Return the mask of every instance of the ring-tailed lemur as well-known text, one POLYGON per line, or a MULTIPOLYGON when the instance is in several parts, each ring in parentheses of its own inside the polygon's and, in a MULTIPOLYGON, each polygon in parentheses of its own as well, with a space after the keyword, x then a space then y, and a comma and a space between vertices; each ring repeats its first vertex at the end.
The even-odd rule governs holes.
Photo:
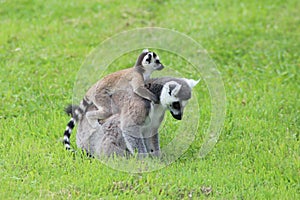
MULTIPOLYGON (((78 147, 86 151, 90 154, 96 156, 100 156, 104 155, 109 156, 115 154, 124 156, 126 153, 126 148, 131 155, 136 149, 139 154, 148 154, 158 156, 160 153, 158 130, 161 123, 164 117, 165 111, 169 110, 174 118, 179 120, 182 119, 184 109, 188 101, 191 97, 192 88, 199 82, 189 79, 164 77, 162 78, 151 79, 146 82, 147 88, 160 98, 160 104, 153 104, 149 101, 142 98, 136 95, 128 95, 120 93, 112 97, 117 104, 125 104, 123 114, 115 114, 109 118, 102 124, 101 129, 96 130, 92 128, 85 115, 80 121, 79 120, 76 138, 78 147)), ((96 109, 95 107, 89 107, 90 111, 96 109)))
POLYGON ((99 126, 98 121, 107 118, 118 111, 118 109, 112 107, 112 95, 116 94, 124 90, 133 90, 134 94, 158 104, 158 98, 150 91, 145 87, 145 83, 144 81, 149 79, 152 72, 156 70, 161 70, 165 67, 161 63, 157 54, 146 49, 145 48, 139 56, 134 66, 130 68, 118 71, 106 76, 91 87, 86 94, 81 102, 79 106, 73 109, 74 113, 74 117, 71 118, 67 125, 64 135, 63 143, 68 151, 70 148, 70 136, 76 122, 85 114, 91 125, 95 128, 99 126), (86 108, 90 105, 94 105, 98 108, 95 110, 86 112, 86 108))

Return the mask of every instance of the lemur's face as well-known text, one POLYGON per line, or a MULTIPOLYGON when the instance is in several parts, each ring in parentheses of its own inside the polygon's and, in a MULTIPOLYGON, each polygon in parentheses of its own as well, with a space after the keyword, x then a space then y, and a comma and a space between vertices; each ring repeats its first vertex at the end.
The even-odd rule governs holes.
POLYGON ((164 67, 161 63, 158 55, 154 52, 148 51, 144 57, 142 62, 142 66, 145 67, 146 70, 152 70, 150 71, 157 70, 162 70, 164 67))
POLYGON ((178 83, 174 81, 169 81, 171 82, 166 83, 163 88, 161 93, 160 100, 161 105, 169 110, 172 115, 175 119, 180 120, 182 119, 184 109, 187 104, 188 100, 189 100, 190 96, 187 97, 179 96, 179 92, 182 86, 178 83))
POLYGON ((168 110, 169 108, 170 112, 175 119, 180 120, 182 119, 184 107, 185 107, 188 101, 172 101, 174 102, 170 102, 169 106, 168 104, 168 110))

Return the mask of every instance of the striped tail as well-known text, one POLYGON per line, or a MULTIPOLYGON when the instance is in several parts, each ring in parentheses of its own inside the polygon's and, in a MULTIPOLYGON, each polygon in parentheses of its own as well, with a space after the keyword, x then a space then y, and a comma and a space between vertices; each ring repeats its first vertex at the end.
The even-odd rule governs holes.
POLYGON ((89 102, 85 97, 80 104, 79 106, 73 105, 69 105, 65 110, 66 113, 72 117, 68 123, 64 132, 63 143, 66 149, 67 150, 71 150, 70 141, 71 133, 74 128, 76 124, 82 117, 86 111, 88 106, 93 103, 91 102, 89 102))
POLYGON ((64 133, 63 143, 66 149, 66 150, 70 150, 71 149, 70 144, 70 139, 71 133, 73 129, 74 128, 76 123, 75 124, 75 119, 73 118, 71 118, 67 125, 66 129, 64 133))

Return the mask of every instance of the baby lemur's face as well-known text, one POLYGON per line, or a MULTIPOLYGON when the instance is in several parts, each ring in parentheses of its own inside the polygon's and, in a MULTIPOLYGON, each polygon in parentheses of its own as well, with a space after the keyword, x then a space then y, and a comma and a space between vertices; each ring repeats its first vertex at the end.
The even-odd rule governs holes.
MULTIPOLYGON (((142 65, 145 69, 147 71, 162 70, 164 67, 161 63, 158 55, 155 52, 147 51, 142 61, 142 65)), ((146 51, 145 49, 144 51, 146 51)))

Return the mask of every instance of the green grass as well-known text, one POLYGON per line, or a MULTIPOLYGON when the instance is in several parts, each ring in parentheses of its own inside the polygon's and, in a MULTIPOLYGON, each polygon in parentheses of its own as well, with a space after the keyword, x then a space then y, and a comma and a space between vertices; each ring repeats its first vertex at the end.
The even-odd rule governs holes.
MULTIPOLYGON (((0 0, 0 97, 1 101, 0 114, 0 199, 67 199, 75 198, 106 199, 190 199, 202 199, 300 199, 300 100, 300 19, 299 14, 300 4, 298 0, 282 1, 277 0, 253 1, 208 1, 142 1, 138 3, 132 1, 105 1, 38 1, 10 1, 0 0), (60 140, 68 118, 63 112, 63 108, 72 101, 73 86, 79 69, 91 50, 105 39, 121 31, 147 26, 157 26, 173 29, 187 34, 200 43, 209 53, 220 71, 225 85, 227 100, 227 110, 225 124, 218 143, 206 158, 200 159, 198 155, 210 117, 210 101, 208 91, 203 81, 195 90, 195 96, 200 104, 200 126, 195 140, 186 153, 173 163, 165 168, 153 172, 132 174, 111 169, 97 160, 92 160, 65 152, 60 140), (212 187, 212 193, 203 192, 202 187, 212 187)), ((180 65, 185 61, 174 61, 174 56, 164 52, 161 59, 175 70, 181 70, 180 65)), ((130 63, 121 58, 115 62, 129 67, 135 60, 131 57, 130 63)), ((162 143, 166 144, 172 137, 162 132, 162 143)), ((197 74, 187 72, 186 76, 196 78, 197 74)), ((167 122, 166 128, 173 129, 167 122)), ((71 142, 75 143, 74 135, 71 142)))

